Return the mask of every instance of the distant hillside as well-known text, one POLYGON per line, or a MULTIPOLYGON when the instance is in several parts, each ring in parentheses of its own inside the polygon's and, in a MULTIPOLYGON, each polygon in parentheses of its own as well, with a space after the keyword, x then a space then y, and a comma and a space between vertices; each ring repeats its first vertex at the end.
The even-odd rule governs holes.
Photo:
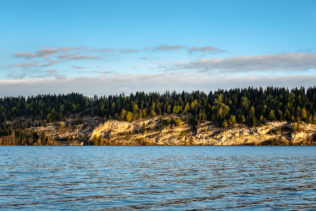
MULTIPOLYGON (((172 92, 167 92, 163 94, 138 92, 127 96, 123 94, 116 96, 109 96, 89 98, 80 94, 73 93, 65 95, 41 95, 29 97, 6 97, 0 99, 0 137, 11 135, 14 131, 27 129, 32 127, 45 126, 53 122, 65 121, 71 118, 76 124, 82 124, 84 117, 95 117, 101 121, 112 120, 117 120, 130 122, 158 116, 175 115, 181 116, 181 121, 187 124, 198 126, 201 122, 206 121, 210 122, 220 128, 227 128, 238 123, 252 127, 263 125, 273 121, 300 122, 316 124, 316 87, 291 89, 270 87, 265 89, 258 88, 220 90, 207 93, 196 91, 190 93, 184 92, 180 93, 172 92)), ((166 122, 162 124, 170 124, 166 122)))

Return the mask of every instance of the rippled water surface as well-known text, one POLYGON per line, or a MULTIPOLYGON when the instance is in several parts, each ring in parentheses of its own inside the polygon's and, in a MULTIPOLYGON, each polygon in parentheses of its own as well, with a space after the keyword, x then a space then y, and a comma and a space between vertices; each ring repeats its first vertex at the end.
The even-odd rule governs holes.
POLYGON ((26 146, 0 146, 0 209, 6 210, 18 208, 33 210, 38 209, 65 209, 78 210, 87 209, 94 210, 115 209, 119 210, 136 209, 172 210, 177 209, 239 209, 316 209, 316 147, 178 147, 151 147, 147 146, 143 147, 97 147, 87 146, 83 147, 51 146, 36 147, 26 146))

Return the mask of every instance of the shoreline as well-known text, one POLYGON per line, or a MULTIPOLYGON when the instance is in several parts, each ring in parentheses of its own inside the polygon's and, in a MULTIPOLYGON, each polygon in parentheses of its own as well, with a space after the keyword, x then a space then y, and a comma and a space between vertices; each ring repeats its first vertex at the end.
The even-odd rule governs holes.
POLYGON ((312 146, 316 145, 316 125, 307 123, 271 122, 261 126, 251 127, 241 124, 236 124, 227 128, 218 127, 210 121, 205 121, 198 125, 193 126, 188 123, 184 122, 178 125, 161 125, 165 118, 171 118, 168 116, 163 117, 156 117, 127 122, 128 121, 108 120, 104 121, 95 117, 85 117, 81 123, 76 125, 72 125, 67 122, 57 122, 49 123, 45 126, 30 127, 23 131, 15 130, 9 136, 0 136, 0 145, 44 145, 77 146, 96 145, 119 146, 140 146, 144 145, 153 146, 265 146, 269 145, 286 146, 312 146))

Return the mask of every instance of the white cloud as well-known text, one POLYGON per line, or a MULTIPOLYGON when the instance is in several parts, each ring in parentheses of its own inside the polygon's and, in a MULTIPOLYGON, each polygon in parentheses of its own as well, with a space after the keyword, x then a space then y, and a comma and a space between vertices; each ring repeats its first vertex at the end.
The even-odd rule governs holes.
POLYGON ((241 72, 267 71, 299 71, 312 69, 316 69, 316 53, 286 53, 282 54, 275 54, 255 56, 245 56, 225 58, 219 58, 211 59, 205 58, 186 63, 187 64, 176 65, 175 68, 182 69, 193 69, 198 71, 221 72, 228 72, 232 73, 241 72))
MULTIPOLYGON (((209 77, 202 74, 164 73, 165 74, 129 75, 121 75, 119 74, 105 75, 101 77, 86 77, 70 79, 68 78, 33 79, 15 80, 6 80, 0 81, 0 97, 7 96, 17 96, 22 95, 26 96, 39 94, 79 92, 92 97, 94 94, 101 95, 116 94, 123 93, 127 94, 138 91, 153 92, 163 92, 167 90, 185 91, 200 90, 207 92, 211 90, 234 88, 242 88, 250 86, 256 87, 260 86, 264 87, 271 86, 288 87, 290 88, 303 86, 307 87, 311 86, 315 86, 316 74, 312 75, 299 76, 255 76, 243 77, 220 75, 209 77)), ((55 71, 48 72, 46 73, 51 75, 56 73, 55 71)))

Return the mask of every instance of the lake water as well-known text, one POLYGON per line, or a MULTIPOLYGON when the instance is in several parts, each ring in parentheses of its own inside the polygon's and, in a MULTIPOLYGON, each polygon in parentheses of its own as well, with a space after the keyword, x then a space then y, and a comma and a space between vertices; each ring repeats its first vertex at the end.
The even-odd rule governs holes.
POLYGON ((0 209, 7 210, 19 208, 25 210, 44 209, 51 210, 62 209, 79 210, 86 209, 95 210, 114 209, 118 210, 135 209, 171 210, 178 209, 263 209, 316 209, 316 147, 221 147, 203 146, 199 147, 179 146, 147 146, 143 147, 113 146, 85 146, 81 147, 61 146, 0 146, 0 209))

